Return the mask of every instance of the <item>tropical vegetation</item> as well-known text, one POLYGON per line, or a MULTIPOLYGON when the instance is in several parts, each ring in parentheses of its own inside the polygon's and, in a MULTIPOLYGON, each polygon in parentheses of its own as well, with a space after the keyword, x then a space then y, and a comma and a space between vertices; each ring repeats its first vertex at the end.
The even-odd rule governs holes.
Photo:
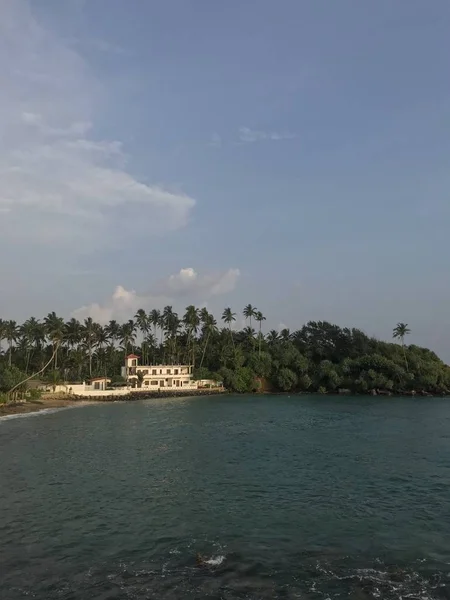
MULTIPOLYGON (((401 343, 391 343, 370 337, 359 329, 342 327, 324 321, 307 323, 295 331, 286 330, 263 332, 264 314, 249 303, 242 312, 246 325, 241 331, 234 328, 238 314, 229 307, 222 311, 221 326, 207 309, 188 306, 181 316, 170 306, 148 312, 140 308, 133 318, 123 323, 112 320, 104 326, 97 323, 90 317, 81 322, 74 318, 66 321, 51 311, 42 321, 32 316, 20 325, 16 321, 0 319, 0 394, 4 393, 34 373, 40 372, 40 377, 50 382, 87 380, 92 377, 107 375, 118 382, 125 357, 130 352, 138 353, 143 364, 192 364, 196 378, 210 377, 222 380, 228 389, 238 392, 265 390, 285 392, 336 392, 344 390, 355 393, 414 393, 446 394, 450 389, 450 370, 432 350, 405 344, 405 337, 411 332, 406 323, 398 323, 393 332, 393 338, 401 343)), ((24 393, 25 388, 18 385, 16 394, 24 393)))

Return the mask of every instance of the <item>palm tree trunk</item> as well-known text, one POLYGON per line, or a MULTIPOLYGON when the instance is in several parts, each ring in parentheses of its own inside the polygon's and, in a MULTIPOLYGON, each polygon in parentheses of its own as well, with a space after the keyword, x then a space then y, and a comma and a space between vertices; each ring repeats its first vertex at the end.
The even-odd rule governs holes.
POLYGON ((234 350, 235 350, 235 346, 232 330, 231 325, 231 321, 229 324, 229 329, 230 337, 232 344, 234 350))
POLYGON ((210 332, 208 332, 208 334, 206 338, 205 344, 202 355, 201 362, 199 368, 201 368, 203 364, 203 361, 205 356, 206 350, 208 343, 210 335, 210 332))
POLYGON ((406 366, 406 371, 409 372, 409 368, 407 359, 406 354, 406 352, 403 339, 402 337, 402 347, 404 355, 404 358, 406 366))

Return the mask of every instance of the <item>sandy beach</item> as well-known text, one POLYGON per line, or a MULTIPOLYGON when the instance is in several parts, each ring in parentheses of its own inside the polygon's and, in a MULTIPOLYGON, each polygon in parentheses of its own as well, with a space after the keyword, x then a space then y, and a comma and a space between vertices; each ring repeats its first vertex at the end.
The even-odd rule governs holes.
POLYGON ((48 397, 46 398, 42 398, 37 401, 30 401, 23 403, 0 405, 0 417, 9 415, 30 413, 55 408, 62 408, 74 406, 80 406, 94 403, 91 401, 70 399, 64 398, 48 397))

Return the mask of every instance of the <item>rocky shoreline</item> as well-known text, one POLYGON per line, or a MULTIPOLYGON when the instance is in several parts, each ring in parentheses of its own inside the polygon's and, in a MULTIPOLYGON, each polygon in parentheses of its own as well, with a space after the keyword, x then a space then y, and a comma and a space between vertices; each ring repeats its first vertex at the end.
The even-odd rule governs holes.
POLYGON ((77 396, 77 399, 88 401, 102 402, 129 401, 144 400, 158 398, 179 398, 203 396, 213 396, 227 393, 227 391, 223 389, 198 389, 194 390, 164 390, 152 392, 140 391, 134 391, 132 390, 127 394, 119 396, 111 394, 111 395, 104 394, 100 396, 89 395, 85 397, 81 396, 77 396))

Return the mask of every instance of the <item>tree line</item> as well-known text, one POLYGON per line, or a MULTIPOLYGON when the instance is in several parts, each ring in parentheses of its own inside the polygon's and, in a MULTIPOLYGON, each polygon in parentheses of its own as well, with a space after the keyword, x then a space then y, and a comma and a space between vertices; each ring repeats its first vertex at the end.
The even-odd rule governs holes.
POLYGON ((45 369, 41 378, 54 383, 62 381, 80 382, 91 377, 108 375, 114 381, 120 381, 120 370, 128 353, 135 352, 141 357, 141 364, 192 364, 196 377, 221 379, 229 390, 240 392, 251 392, 259 390, 329 392, 344 390, 357 393, 366 393, 376 390, 381 393, 416 393, 446 394, 450 389, 450 369, 431 350, 404 343, 410 331, 407 324, 400 323, 393 329, 393 337, 401 343, 390 343, 370 337, 357 328, 343 328, 325 321, 310 321, 296 331, 286 329, 264 333, 262 327, 265 317, 256 307, 249 304, 242 311, 247 325, 241 330, 235 330, 236 314, 230 307, 224 309, 219 323, 207 309, 188 306, 181 317, 170 305, 161 310, 138 310, 134 318, 122 323, 113 320, 103 326, 89 317, 81 322, 74 318, 67 321, 52 311, 42 321, 32 316, 20 325, 12 320, 0 320, 0 393, 27 376, 45 369))

